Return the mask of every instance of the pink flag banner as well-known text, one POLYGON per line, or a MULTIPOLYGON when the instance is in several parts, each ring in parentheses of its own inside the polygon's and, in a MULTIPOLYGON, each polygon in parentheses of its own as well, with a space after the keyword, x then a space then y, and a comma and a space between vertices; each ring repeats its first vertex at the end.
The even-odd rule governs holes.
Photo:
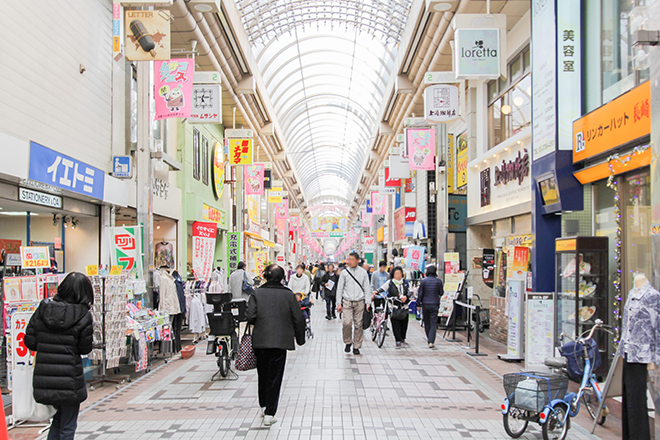
POLYGON ((362 226, 366 228, 367 227, 371 227, 372 225, 372 213, 368 213, 365 208, 361 213, 362 221, 362 226))
POLYGON ((192 94, 194 71, 194 59, 172 59, 167 61, 155 61, 155 120, 178 117, 181 118, 186 118, 190 117, 192 105, 192 94))
POLYGON ((406 146, 408 153, 408 157, 411 170, 435 170, 434 162, 435 154, 435 128, 415 128, 413 129, 406 129, 406 146))
POLYGON ((246 192, 247 195, 264 195, 265 190, 264 187, 265 164, 254 164, 245 166, 246 192))
POLYGON ((299 221, 300 217, 298 216, 292 216, 290 220, 290 230, 294 231, 298 231, 299 229, 299 221))
POLYGON ((289 218, 289 208, 288 199, 283 199, 282 203, 275 204, 275 219, 283 219, 288 220, 289 218))
POLYGON ((386 195, 375 192, 371 192, 372 214, 375 215, 385 215, 387 210, 386 203, 386 195))

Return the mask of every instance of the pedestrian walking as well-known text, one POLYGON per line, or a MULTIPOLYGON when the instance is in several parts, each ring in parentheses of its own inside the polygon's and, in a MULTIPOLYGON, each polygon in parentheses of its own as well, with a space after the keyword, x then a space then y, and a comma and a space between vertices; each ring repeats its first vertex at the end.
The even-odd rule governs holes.
POLYGON ((254 290, 245 269, 245 263, 241 261, 237 264, 237 269, 230 274, 229 279, 229 288, 233 299, 245 298, 247 301, 254 290))
POLYGON ((326 302, 326 320, 336 319, 336 300, 339 276, 334 270, 334 266, 331 262, 327 267, 327 271, 321 280, 321 284, 323 289, 323 295, 326 302))
POLYGON ((323 289, 324 291, 322 280, 326 273, 326 268, 323 263, 319 263, 318 268, 314 274, 314 277, 312 285, 312 292, 316 294, 316 298, 318 301, 319 296, 323 296, 323 289))
POLYGON ((377 290, 373 292, 373 296, 379 293, 385 293, 388 298, 398 298, 401 303, 392 312, 391 321, 393 333, 395 337, 396 346, 401 347, 402 343, 405 343, 409 320, 407 306, 410 300, 409 295, 409 283, 404 277, 404 270, 400 267, 395 267, 392 272, 391 278, 377 290))
POLYGON ((443 294, 443 284, 441 280, 437 278, 437 268, 434 266, 428 266, 426 270, 426 278, 421 281, 417 296, 417 306, 422 308, 423 323, 427 338, 429 348, 433 349, 436 337, 437 329, 437 322, 440 303, 440 299, 443 294))
POLYGON ((305 265, 299 264, 296 269, 296 273, 291 277, 289 281, 288 286, 294 293, 299 293, 306 297, 310 292, 310 279, 304 273, 305 269, 305 265))
POLYGON ((354 355, 359 355, 363 340, 364 331, 363 328, 363 316, 365 308, 371 305, 371 295, 368 294, 370 287, 368 276, 366 272, 363 268, 359 267, 360 257, 357 252, 352 252, 347 259, 347 265, 341 272, 338 283, 337 294, 342 303, 338 306, 338 311, 343 314, 343 338, 345 345, 345 352, 350 353, 352 345, 354 355))
POLYGON ((60 284, 54 297, 42 301, 30 320, 26 330, 24 344, 30 351, 36 351, 35 366, 33 376, 33 395, 36 402, 55 407, 57 411, 49 429, 48 440, 70 440, 74 439, 79 411, 81 403, 87 399, 87 392, 81 355, 89 354, 93 347, 93 321, 90 309, 94 299, 93 289, 90 280, 82 273, 72 272, 60 284))
POLYGON ((298 345, 305 344, 305 320, 295 295, 291 290, 282 284, 285 274, 284 269, 274 264, 267 267, 264 272, 265 284, 256 290, 249 300, 247 314, 248 323, 254 325, 252 336, 252 344, 257 359, 258 389, 259 404, 264 418, 264 425, 270 426, 278 421, 275 417, 277 410, 286 361, 287 350, 295 350, 294 338, 298 345))
POLYGON ((372 275, 371 271, 371 267, 367 261, 365 260, 362 264, 362 268, 366 271, 368 275, 369 281, 371 284, 372 275))
POLYGON ((390 276, 389 272, 387 270, 387 265, 386 261, 382 260, 379 263, 379 270, 373 273, 371 277, 371 281, 372 291, 376 291, 389 280, 390 276))

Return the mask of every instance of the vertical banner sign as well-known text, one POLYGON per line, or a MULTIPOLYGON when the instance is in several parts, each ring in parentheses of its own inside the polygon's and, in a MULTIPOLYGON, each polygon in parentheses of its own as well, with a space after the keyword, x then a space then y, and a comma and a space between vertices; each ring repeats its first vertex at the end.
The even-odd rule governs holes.
POLYGON ((480 201, 481 207, 485 207, 491 205, 491 178, 490 167, 483 169, 480 173, 480 201))
POLYGON ((482 268, 482 278, 484 282, 489 288, 493 288, 494 283, 495 269, 495 249, 483 249, 482 268))
POLYGON ((233 232, 229 232, 227 235, 227 268, 228 274, 236 270, 238 266, 240 259, 242 238, 241 240, 241 233, 233 232))
POLYGON ((251 165, 253 161, 253 139, 229 139, 229 161, 231 166, 244 165, 251 165))
POLYGON ((523 315, 524 305, 523 296, 525 293, 525 281, 509 280, 508 285, 508 330, 507 353, 507 357, 511 358, 522 359, 523 353, 523 315))
POLYGON ((288 220, 289 216, 289 206, 288 199, 283 199, 281 203, 275 205, 275 219, 277 220, 281 219, 286 220, 288 220))
MULTIPOLYGON (((534 49, 532 53, 532 88, 533 92, 532 107, 532 160, 535 161, 555 151, 556 147, 556 45, 556 5, 554 0, 550 1, 533 1, 531 10, 532 18, 532 42, 534 49)), ((572 95, 571 100, 576 99, 572 95)))
POLYGON ((410 170, 435 170, 434 162, 435 154, 435 128, 415 128, 413 129, 406 129, 406 147, 409 156, 410 170))
POLYGON ((455 186, 455 169, 454 162, 455 164, 454 143, 454 137, 453 133, 448 135, 447 150, 447 190, 448 194, 452 194, 454 190, 455 186))
POLYGON ((290 230, 293 231, 298 231, 299 229, 299 225, 300 217, 296 215, 295 216, 291 216, 290 221, 290 230))
POLYGON ((413 246, 406 249, 406 253, 405 260, 406 266, 413 270, 424 271, 425 269, 425 254, 426 248, 422 246, 413 246))
POLYGON ((193 222, 193 249, 192 268, 194 276, 198 279, 203 280, 208 280, 213 270, 213 263, 215 251, 215 246, 217 231, 217 224, 208 222, 193 222))
POLYGON ((224 148, 220 142, 216 142, 213 148, 213 166, 212 170, 213 178, 213 190, 216 199, 220 199, 223 195, 225 182, 225 161, 224 148))
POLYGON ((554 356, 554 292, 538 293, 527 293, 526 302, 526 326, 525 333, 526 337, 525 370, 530 371, 549 371, 545 364, 545 359, 550 358, 554 356))
POLYGON ((263 195, 265 190, 264 187, 264 182, 265 164, 254 164, 252 165, 247 165, 245 168, 246 194, 251 195, 263 195))
POLYGON ((364 228, 368 228, 372 226, 372 214, 367 212, 366 209, 362 211, 361 215, 362 221, 362 225, 364 228))
POLYGON ((111 228, 112 238, 111 266, 121 266, 123 270, 130 270, 135 269, 140 278, 143 272, 142 265, 142 231, 141 226, 125 226, 121 227, 115 227, 111 228))
POLYGON ((406 179, 410 178, 410 166, 408 160, 404 158, 399 154, 393 154, 389 156, 389 177, 395 179, 406 179))
POLYGON ((557 66, 558 96, 557 102, 558 110, 557 118, 558 122, 558 134, 557 145, 559 150, 572 150, 573 140, 573 121, 581 117, 581 93, 581 2, 572 0, 557 0, 557 54, 558 62, 557 66))
POLYGON ((155 120, 178 117, 181 118, 189 118, 191 113, 192 92, 194 73, 194 59, 172 59, 167 61, 159 61, 155 63, 155 109, 156 111, 155 120))
POLYGON ((457 161, 457 181, 456 188, 461 188, 467 185, 467 174, 468 154, 468 150, 467 131, 458 136, 457 145, 457 153, 456 157, 457 161))
POLYGON ((385 215, 387 210, 386 201, 386 195, 375 192, 371 192, 371 196, 372 214, 375 215, 385 215))
POLYGON ((113 3, 113 53, 117 53, 121 52, 121 4, 117 3, 113 3))
POLYGON ((257 276, 261 277, 265 269, 267 260, 267 252, 263 251, 257 251, 259 252, 255 252, 255 264, 257 276))

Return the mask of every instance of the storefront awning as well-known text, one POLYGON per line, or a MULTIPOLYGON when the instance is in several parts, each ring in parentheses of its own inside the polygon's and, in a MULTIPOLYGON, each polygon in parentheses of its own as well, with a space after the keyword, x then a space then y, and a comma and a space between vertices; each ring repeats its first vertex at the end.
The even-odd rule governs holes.
POLYGON ((275 243, 262 237, 261 235, 247 231, 246 230, 245 235, 253 239, 261 241, 267 246, 271 248, 275 247, 275 243))

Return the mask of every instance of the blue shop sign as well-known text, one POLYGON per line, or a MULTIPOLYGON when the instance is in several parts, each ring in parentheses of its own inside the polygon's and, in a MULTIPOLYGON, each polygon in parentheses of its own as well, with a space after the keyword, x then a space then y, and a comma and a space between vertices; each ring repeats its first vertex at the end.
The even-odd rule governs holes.
POLYGON ((104 193, 105 173, 101 170, 50 149, 34 142, 30 142, 30 151, 29 179, 101 200, 103 199, 104 193))
POLYGON ((465 220, 467 216, 467 196, 463 195, 449 195, 448 200, 449 232, 466 232, 465 220))

